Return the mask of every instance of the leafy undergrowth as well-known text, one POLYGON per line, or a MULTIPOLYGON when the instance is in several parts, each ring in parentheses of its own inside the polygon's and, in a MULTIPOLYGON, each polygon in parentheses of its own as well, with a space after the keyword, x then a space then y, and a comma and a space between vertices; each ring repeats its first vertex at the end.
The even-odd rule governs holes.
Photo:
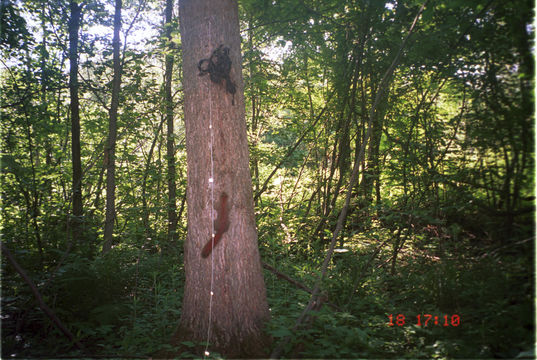
MULTIPOLYGON (((533 326, 533 299, 532 249, 530 241, 503 248, 475 251, 474 245, 448 242, 441 248, 430 248, 426 239, 413 238, 401 249, 394 268, 391 257, 392 249, 388 242, 373 259, 374 250, 391 234, 378 228, 372 233, 359 233, 347 252, 338 253, 331 265, 324 287, 327 304, 312 314, 313 321, 293 332, 294 323, 308 302, 311 295, 265 270, 265 279, 272 318, 267 328, 277 347, 289 336, 291 340, 284 344, 284 358, 507 358, 532 356, 533 326), (427 313, 432 315, 426 326, 427 313)), ((116 247, 109 255, 90 260, 70 254, 50 282, 44 277, 38 284, 45 300, 74 334, 94 356, 117 357, 146 357, 161 351, 171 350, 168 340, 179 320, 183 288, 183 271, 177 258, 126 247, 116 247)), ((32 357, 62 355, 80 356, 38 308, 28 288, 4 262, 3 290, 2 357, 32 357)), ((278 269, 311 288, 318 277, 322 253, 309 257, 280 248, 275 251, 265 251, 264 261, 277 265, 278 269)), ((17 256, 24 260, 24 254, 19 252, 17 256)))
POLYGON ((45 301, 85 348, 84 352, 72 351, 73 346, 51 323, 37 306, 26 284, 21 283, 17 275, 4 262, 3 293, 2 302, 2 357, 36 357, 60 355, 80 356, 89 354, 102 357, 146 356, 167 347, 167 341, 175 328, 180 315, 184 278, 177 259, 126 247, 117 247, 107 255, 90 260, 74 255, 69 255, 49 285, 41 289, 45 301))
MULTIPOLYGON (((436 249, 402 248, 393 275, 391 269, 391 251, 385 250, 364 270, 374 249, 380 242, 338 255, 330 271, 331 275, 325 287, 329 302, 337 306, 337 310, 327 305, 315 314, 314 321, 291 334, 295 322, 310 297, 306 292, 281 283, 272 274, 266 273, 272 317, 270 332, 278 344, 289 335, 292 340, 283 347, 287 358, 495 358, 533 357, 533 302, 532 247, 530 242, 508 248, 511 252, 491 250, 472 255, 473 246, 461 249, 460 244, 447 244, 440 252, 436 249)), ((300 266, 292 255, 287 263, 279 261, 280 269, 298 279, 306 279, 306 285, 313 287, 316 270, 305 262, 300 266)))

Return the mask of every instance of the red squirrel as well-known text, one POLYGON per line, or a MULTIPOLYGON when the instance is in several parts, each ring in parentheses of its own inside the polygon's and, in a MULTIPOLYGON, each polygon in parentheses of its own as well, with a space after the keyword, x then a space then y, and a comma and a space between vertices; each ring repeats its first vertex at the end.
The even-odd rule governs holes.
POLYGON ((217 217, 214 225, 216 233, 214 239, 210 239, 203 248, 201 254, 203 258, 206 258, 211 252, 213 248, 220 240, 222 236, 228 229, 230 224, 229 217, 229 209, 228 196, 226 192, 222 192, 220 198, 219 204, 217 206, 217 217))

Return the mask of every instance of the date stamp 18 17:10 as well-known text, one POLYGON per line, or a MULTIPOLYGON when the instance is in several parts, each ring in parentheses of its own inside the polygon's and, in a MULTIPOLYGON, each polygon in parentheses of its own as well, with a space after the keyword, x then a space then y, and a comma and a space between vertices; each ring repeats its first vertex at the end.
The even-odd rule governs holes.
MULTIPOLYGON (((456 314, 450 315, 440 315, 440 316, 428 314, 419 314, 415 316, 415 321, 409 323, 419 326, 425 327, 430 326, 458 327, 461 322, 460 316, 456 314)), ((407 324, 407 317, 402 314, 393 315, 395 314, 389 314, 388 317, 389 321, 387 326, 403 326, 407 324)))

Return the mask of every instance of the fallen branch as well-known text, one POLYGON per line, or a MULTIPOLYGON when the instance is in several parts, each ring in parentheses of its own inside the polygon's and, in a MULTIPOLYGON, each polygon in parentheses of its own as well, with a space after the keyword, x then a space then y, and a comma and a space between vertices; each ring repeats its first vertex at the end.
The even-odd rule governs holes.
POLYGON ((28 285, 29 286, 39 305, 39 306, 43 311, 51 320, 62 333, 80 350, 84 350, 84 347, 64 325, 44 301, 37 287, 30 277, 26 273, 24 270, 18 263, 13 256, 9 249, 5 246, 3 242, 0 242, 1 248, 3 253, 14 268, 21 276, 28 285))
MULTIPOLYGON (((283 273, 279 271, 270 265, 264 262, 262 262, 262 266, 267 270, 271 271, 273 273, 279 278, 285 280, 299 288, 311 294, 313 293, 313 290, 309 288, 303 284, 283 273)), ((329 306, 339 311, 344 311, 336 305, 332 303, 325 301, 324 303, 329 306)))

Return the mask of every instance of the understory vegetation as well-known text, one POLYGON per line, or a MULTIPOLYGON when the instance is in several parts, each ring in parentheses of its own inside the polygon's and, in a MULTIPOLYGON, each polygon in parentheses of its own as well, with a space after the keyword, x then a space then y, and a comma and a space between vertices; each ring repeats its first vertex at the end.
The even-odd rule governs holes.
MULTIPOLYGON (((412 235, 401 251, 395 273, 391 271, 391 250, 385 247, 375 256, 379 243, 392 240, 393 234, 381 232, 378 226, 373 226, 360 237, 360 246, 349 246, 349 252, 339 254, 330 269, 331 276, 326 284, 327 304, 315 312, 313 323, 291 333, 295 320, 309 299, 309 293, 265 270, 265 278, 272 318, 267 331, 277 341, 293 334, 292 340, 284 346, 289 358, 398 358, 402 356, 412 358, 512 358, 518 356, 532 358, 533 315, 532 260, 521 254, 533 252, 531 242, 523 242, 509 249, 499 248, 476 251, 474 246, 466 240, 447 239, 441 250, 426 244, 437 239, 424 235, 412 235), (417 314, 429 314, 442 317, 439 325, 417 326, 417 314), (406 316, 405 324, 399 327, 395 322, 398 313, 406 316), (451 326, 451 315, 460 315, 460 326, 451 326), (444 314, 449 316, 449 326, 444 326, 444 314), (393 326, 389 326, 389 314, 394 314, 393 326), (415 246, 413 240, 424 243, 415 246)), ((173 348, 167 341, 174 330, 180 315, 183 282, 180 256, 163 256, 125 245, 116 247, 109 255, 89 260, 73 255, 67 257, 49 285, 40 287, 46 301, 94 355, 113 357, 142 357, 173 348)), ((3 278, 3 340, 4 356, 28 357, 67 353, 76 357, 88 353, 72 350, 72 346, 37 307, 31 293, 16 274, 7 273, 3 278)), ((322 253, 306 257, 293 254, 290 246, 267 246, 263 247, 264 261, 278 265, 278 270, 311 286, 317 273, 322 253)), ((34 281, 46 284, 49 277, 34 275, 34 281)), ((26 258, 23 251, 17 251, 17 258, 26 258)), ((194 353, 185 353, 183 357, 200 357, 194 353)))

